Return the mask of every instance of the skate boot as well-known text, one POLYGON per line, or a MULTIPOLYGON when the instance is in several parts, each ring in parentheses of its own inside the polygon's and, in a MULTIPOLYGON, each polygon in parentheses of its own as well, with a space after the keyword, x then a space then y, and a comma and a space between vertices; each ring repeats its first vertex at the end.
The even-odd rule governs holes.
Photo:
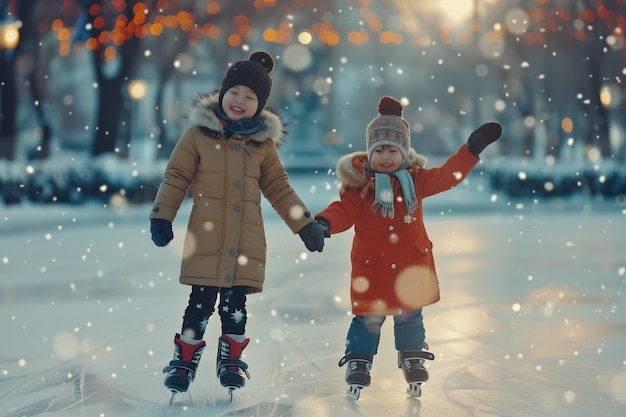
POLYGON ((173 394, 185 392, 188 390, 190 383, 194 380, 197 367, 206 344, 202 341, 196 345, 189 344, 180 339, 180 334, 176 334, 174 339, 175 349, 172 361, 163 370, 166 375, 164 384, 173 394))
MULTIPOLYGON (((429 377, 428 372, 424 366, 425 360, 434 360, 434 355, 428 351, 422 350, 410 350, 406 351, 398 351, 398 367, 402 368, 405 379, 409 385, 406 391, 408 395, 415 397, 421 397, 421 384, 427 381, 429 377)), ((424 349, 428 349, 428 345, 425 345, 424 349)))
POLYGON ((373 355, 361 353, 349 353, 340 359, 338 365, 340 367, 348 363, 345 376, 345 380, 348 385, 347 394, 348 397, 358 401, 361 389, 370 385, 371 380, 370 373, 373 360, 373 355))
POLYGON ((246 339, 242 342, 237 342, 228 336, 223 334, 218 340, 218 345, 216 369, 221 385, 228 389, 229 395, 232 402, 232 392, 236 389, 242 388, 245 384, 245 377, 250 378, 248 370, 248 365, 240 359, 243 350, 248 344, 250 339, 246 339))

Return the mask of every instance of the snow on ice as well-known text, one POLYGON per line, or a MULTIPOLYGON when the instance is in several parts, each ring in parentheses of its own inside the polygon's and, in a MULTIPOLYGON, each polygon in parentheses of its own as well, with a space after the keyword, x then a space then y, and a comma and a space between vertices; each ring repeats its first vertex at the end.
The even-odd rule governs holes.
MULTIPOLYGON (((343 416, 617 416, 626 414, 626 351, 624 343, 626 277, 624 207, 610 202, 587 202, 583 197, 548 201, 499 199, 473 176, 456 190, 425 200, 426 218, 440 275, 443 300, 425 309, 427 340, 437 359, 428 365, 431 376, 420 399, 408 397, 393 347, 392 328, 385 323, 379 354, 374 359, 371 384, 356 402, 345 398, 344 370, 336 365, 344 350, 344 338, 350 321, 348 288, 350 232, 328 238, 324 253, 307 253, 297 236, 292 235, 269 206, 265 208, 269 258, 265 292, 249 297, 249 336, 252 341, 245 355, 252 376, 244 389, 235 392, 233 404, 215 378, 214 361, 219 325, 215 316, 208 326, 206 351, 190 393, 176 397, 171 407, 161 371, 171 358, 174 332, 178 331, 189 290, 177 282, 185 223, 190 206, 186 202, 175 222, 175 240, 166 248, 156 248, 149 239, 146 204, 105 209, 100 205, 25 204, 3 207, 0 222, 0 323, 3 335, 0 363, 0 415, 5 416, 343 416)), ((313 211, 319 210, 337 196, 334 178, 325 174, 293 177, 293 183, 313 211)))

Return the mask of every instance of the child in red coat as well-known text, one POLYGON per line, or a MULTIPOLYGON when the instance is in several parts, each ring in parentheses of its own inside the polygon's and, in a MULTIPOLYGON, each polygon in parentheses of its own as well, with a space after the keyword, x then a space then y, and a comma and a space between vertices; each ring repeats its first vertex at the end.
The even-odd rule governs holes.
POLYGON ((479 155, 486 146, 498 139, 501 133, 501 125, 487 122, 471 134, 466 144, 462 145, 441 167, 425 169, 426 159, 410 147, 410 126, 402 116, 402 104, 390 96, 381 97, 378 107, 379 115, 370 122, 366 130, 367 152, 356 152, 342 157, 337 164, 337 174, 342 183, 340 198, 315 216, 326 230, 326 236, 348 230, 353 226, 355 231, 351 253, 352 268, 350 289, 353 318, 347 335, 345 355, 339 362, 339 367, 347 363, 346 381, 349 385, 348 395, 356 399, 360 393, 360 389, 369 385, 372 360, 378 349, 381 327, 387 316, 393 316, 394 324, 395 347, 398 351, 398 362, 409 385, 407 393, 413 396, 421 395, 420 384, 428 379, 428 374, 423 365, 425 359, 434 359, 434 355, 426 350, 422 308, 439 300, 439 288, 430 241, 424 225, 422 206, 423 198, 451 189, 462 181, 479 161, 479 155))

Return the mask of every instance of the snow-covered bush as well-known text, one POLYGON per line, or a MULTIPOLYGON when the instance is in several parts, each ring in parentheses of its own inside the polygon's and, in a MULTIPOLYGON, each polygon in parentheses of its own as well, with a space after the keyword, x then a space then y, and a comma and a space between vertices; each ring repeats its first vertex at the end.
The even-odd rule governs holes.
POLYGON ((586 164, 566 164, 558 163, 551 165, 522 161, 504 160, 493 164, 485 168, 491 187, 496 191, 501 191, 512 197, 560 197, 578 194, 588 195, 596 197, 617 197, 626 195, 626 169, 618 164, 608 161, 598 165, 586 164))
MULTIPOLYGON (((113 199, 124 204, 137 204, 152 201, 162 179, 167 160, 137 163, 114 154, 106 154, 95 158, 79 155, 64 154, 44 161, 0 161, 0 198, 7 205, 20 203, 24 199, 39 203, 61 202, 75 204, 96 199, 108 205, 113 199)), ((587 195, 594 198, 607 197, 626 198, 626 169, 616 162, 608 161, 598 165, 557 163, 549 165, 525 161, 499 160, 481 166, 481 170, 487 175, 493 191, 500 191, 512 197, 535 198, 565 197, 578 194, 587 195)))
POLYGON ((1 161, 0 166, 0 197, 6 205, 18 204, 25 199, 38 203, 60 202, 74 204, 79 204, 88 200, 98 199, 106 203, 114 197, 118 197, 131 204, 143 203, 152 200, 162 179, 166 161, 138 164, 113 154, 105 155, 95 158, 80 155, 62 154, 48 160, 26 161, 1 161))

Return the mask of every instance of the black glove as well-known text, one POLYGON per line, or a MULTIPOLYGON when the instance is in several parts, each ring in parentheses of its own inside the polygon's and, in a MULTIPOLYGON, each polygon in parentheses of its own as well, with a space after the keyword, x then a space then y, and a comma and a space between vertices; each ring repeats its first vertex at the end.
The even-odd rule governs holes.
POLYGON ((151 220, 151 224, 150 229, 152 237, 152 241, 156 244, 154 245, 161 247, 167 245, 173 238, 172 224, 169 220, 155 218, 151 220))
POLYGON ((312 252, 316 251, 318 252, 322 252, 324 245, 324 233, 321 226, 317 221, 313 221, 302 228, 298 233, 305 245, 308 250, 312 252))
POLYGON ((476 156, 478 156, 487 146, 495 141, 500 137, 502 130, 500 123, 489 122, 482 125, 471 134, 467 141, 467 146, 470 152, 476 156))
POLYGON ((317 217, 316 216, 316 220, 320 226, 323 232, 325 238, 329 238, 331 237, 330 230, 330 226, 329 222, 325 218, 317 217))

